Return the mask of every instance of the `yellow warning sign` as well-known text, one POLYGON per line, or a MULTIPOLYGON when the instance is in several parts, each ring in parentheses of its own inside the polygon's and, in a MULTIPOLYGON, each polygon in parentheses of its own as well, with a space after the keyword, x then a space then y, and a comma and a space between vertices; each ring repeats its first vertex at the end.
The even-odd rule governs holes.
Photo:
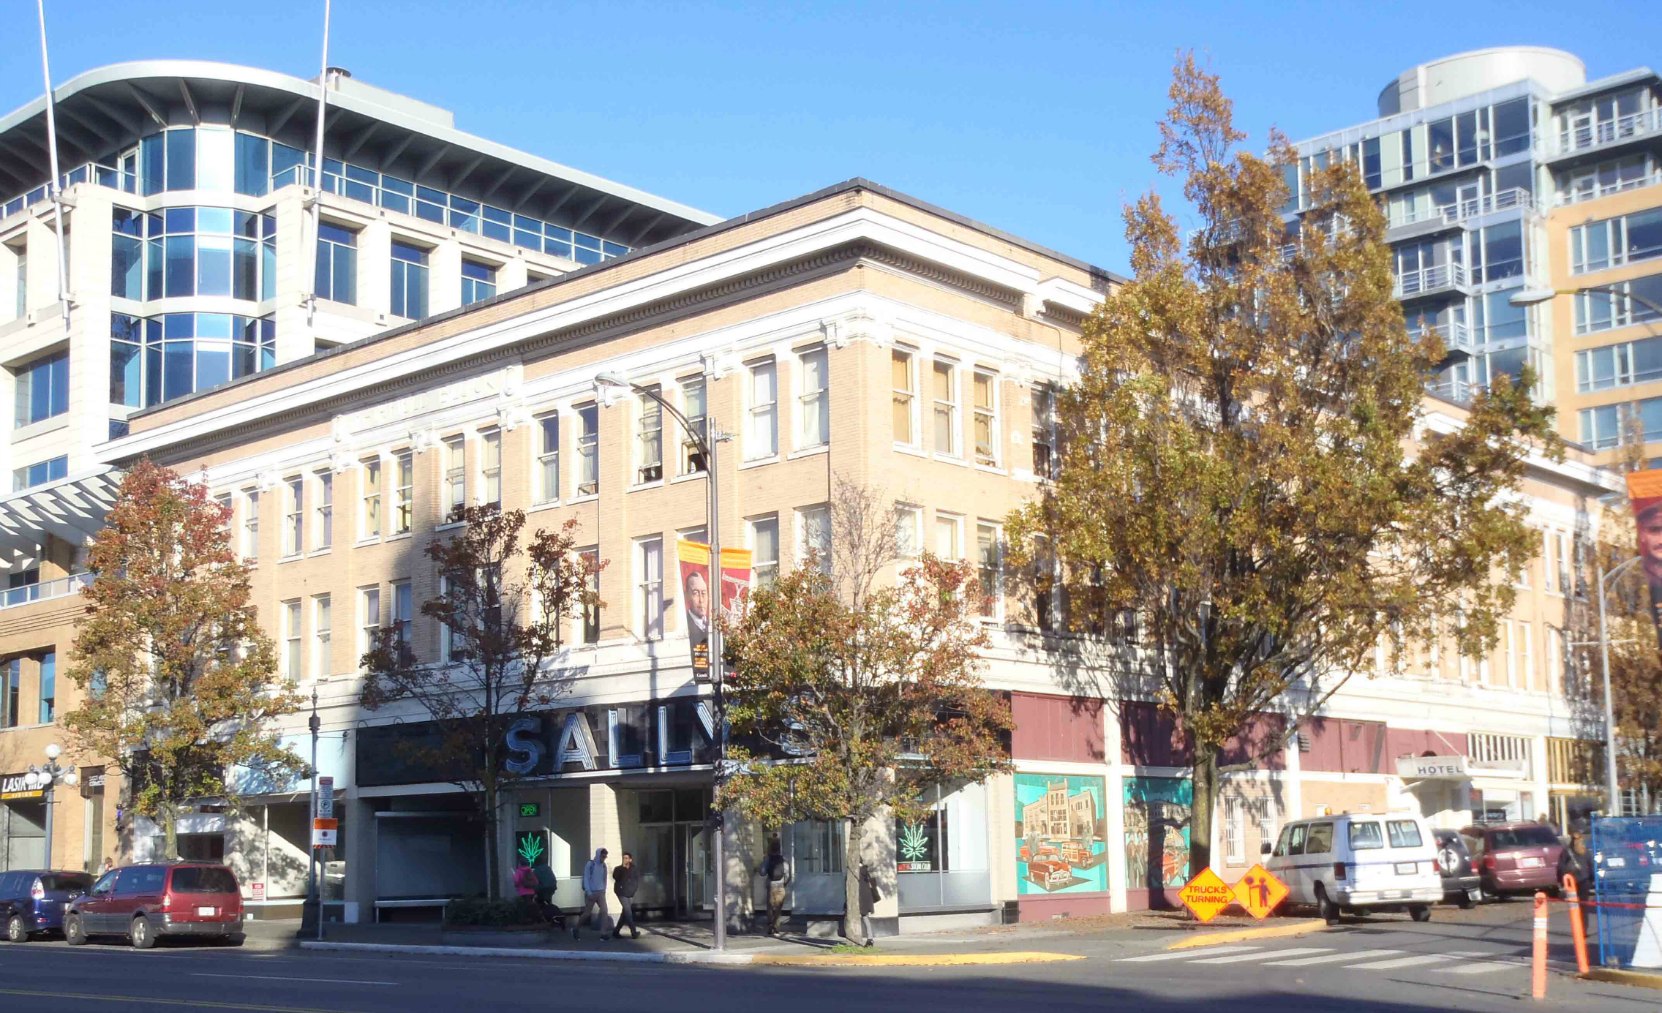
POLYGON ((1233 886, 1233 894, 1237 903, 1256 918, 1261 919, 1268 917, 1288 895, 1288 889, 1279 879, 1265 869, 1258 863, 1233 886))
POLYGON ((1180 899, 1201 923, 1209 922, 1227 907, 1236 902, 1236 897, 1230 887, 1211 868, 1206 868, 1186 884, 1180 893, 1180 899))

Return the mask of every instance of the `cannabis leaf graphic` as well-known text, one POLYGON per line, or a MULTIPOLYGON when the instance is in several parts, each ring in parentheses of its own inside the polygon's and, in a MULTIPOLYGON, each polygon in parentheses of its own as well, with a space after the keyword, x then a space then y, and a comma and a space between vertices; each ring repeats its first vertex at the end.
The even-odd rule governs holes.
POLYGON ((518 849, 518 853, 525 861, 527 865, 535 865, 537 860, 544 853, 545 845, 539 835, 527 834, 522 837, 518 849))
POLYGON ((923 828, 922 824, 909 824, 904 827, 899 842, 900 850, 903 858, 908 861, 921 861, 929 856, 929 839, 923 828))

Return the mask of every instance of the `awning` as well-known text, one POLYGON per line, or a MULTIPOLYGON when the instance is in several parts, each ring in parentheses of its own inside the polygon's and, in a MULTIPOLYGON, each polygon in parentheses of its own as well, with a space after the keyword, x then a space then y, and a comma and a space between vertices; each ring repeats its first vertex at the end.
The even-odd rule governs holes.
POLYGON ((121 475, 112 468, 101 468, 0 497, 0 570, 25 571, 39 563, 48 535, 77 547, 85 546, 103 526, 108 512, 114 503, 121 475))

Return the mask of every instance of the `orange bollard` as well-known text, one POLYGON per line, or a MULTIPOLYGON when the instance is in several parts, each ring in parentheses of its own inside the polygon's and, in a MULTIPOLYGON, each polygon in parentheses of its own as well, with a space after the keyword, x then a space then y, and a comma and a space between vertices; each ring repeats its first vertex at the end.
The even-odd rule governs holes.
POLYGON ((1537 890, 1534 899, 1533 937, 1533 997, 1538 1000, 1545 998, 1547 985, 1548 917, 1546 893, 1537 890))
POLYGON ((1563 878, 1563 896, 1569 906, 1572 935, 1579 973, 1583 976, 1589 974, 1589 964, 1584 919, 1574 875, 1567 872, 1563 878))

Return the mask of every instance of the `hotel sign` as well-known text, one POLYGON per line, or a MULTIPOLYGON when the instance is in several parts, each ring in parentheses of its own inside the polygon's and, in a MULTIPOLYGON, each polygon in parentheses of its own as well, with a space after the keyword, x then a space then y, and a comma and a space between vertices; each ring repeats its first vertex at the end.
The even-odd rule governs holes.
POLYGON ((1461 755, 1450 756, 1418 756, 1398 757, 1397 762, 1397 772, 1403 779, 1422 780, 1467 780, 1470 775, 1466 757, 1461 755))
POLYGON ((27 773, 17 773, 0 776, 0 801, 14 800, 35 799, 44 797, 44 789, 30 789, 26 784, 27 773))

